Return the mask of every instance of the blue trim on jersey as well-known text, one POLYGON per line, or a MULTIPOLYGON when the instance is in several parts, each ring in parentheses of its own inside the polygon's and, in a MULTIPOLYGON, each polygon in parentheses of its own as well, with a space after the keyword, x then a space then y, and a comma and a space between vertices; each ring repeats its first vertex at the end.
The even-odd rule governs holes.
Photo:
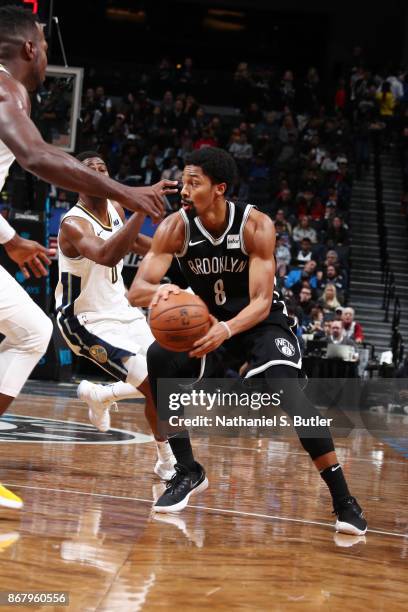
POLYGON ((90 360, 117 379, 126 382, 128 371, 121 360, 124 358, 133 356, 136 354, 121 348, 115 347, 96 335, 91 333, 79 322, 78 318, 74 316, 69 318, 60 315, 58 318, 62 333, 71 344, 79 349, 79 353, 90 360), (91 350, 91 348, 100 347, 106 351, 106 361, 102 362, 97 360, 91 350))
POLYGON ((57 311, 62 313, 64 317, 74 317, 74 307, 76 299, 78 298, 81 292, 81 277, 74 275, 69 272, 61 272, 61 283, 63 287, 62 303, 61 304, 57 311))

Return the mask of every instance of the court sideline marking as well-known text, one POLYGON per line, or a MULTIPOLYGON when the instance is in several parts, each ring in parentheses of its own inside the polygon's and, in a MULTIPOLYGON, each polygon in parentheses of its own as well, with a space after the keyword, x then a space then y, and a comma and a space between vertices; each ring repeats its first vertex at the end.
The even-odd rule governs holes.
MULTIPOLYGON (((233 509, 227 509, 193 505, 189 505, 186 507, 195 509, 247 517, 258 518, 313 525, 333 528, 334 524, 304 519, 293 518, 275 515, 270 515, 258 513, 241 511, 233 509)), ((140 502, 152 504, 153 500, 141 498, 98 493, 94 493, 75 490, 69 490, 54 488, 42 487, 38 487, 30 485, 24 485, 16 483, 2 483, 7 487, 57 492, 66 493, 72 493, 81 495, 140 502)), ((408 534, 401 534, 394 532, 372 529, 368 529, 366 533, 374 533, 380 535, 386 535, 401 538, 407 538, 408 534)))

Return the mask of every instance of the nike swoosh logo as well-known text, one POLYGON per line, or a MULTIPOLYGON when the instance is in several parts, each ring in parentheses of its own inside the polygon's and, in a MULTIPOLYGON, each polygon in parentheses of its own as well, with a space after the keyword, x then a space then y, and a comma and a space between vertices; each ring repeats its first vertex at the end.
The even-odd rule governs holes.
POLYGON ((194 246, 202 243, 206 241, 204 240, 199 240, 201 241, 194 242, 190 241, 189 244, 189 246, 194 246))
POLYGON ((331 468, 332 473, 334 471, 335 471, 341 467, 339 464, 338 466, 334 467, 331 468))

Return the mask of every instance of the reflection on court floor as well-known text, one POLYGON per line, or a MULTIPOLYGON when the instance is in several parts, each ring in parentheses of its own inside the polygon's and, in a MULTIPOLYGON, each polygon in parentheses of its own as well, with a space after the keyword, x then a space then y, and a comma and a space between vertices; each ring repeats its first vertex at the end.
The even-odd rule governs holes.
MULTIPOLYGON (((334 534, 329 494, 296 439, 194 438, 197 458, 206 466, 211 487, 180 515, 156 515, 151 512, 152 500, 160 494, 164 485, 154 476, 155 448, 148 434, 141 403, 123 403, 113 417, 113 426, 130 439, 97 444, 92 433, 88 441, 74 439, 88 435, 86 407, 70 395, 46 388, 44 395, 23 393, 13 406, 13 414, 28 417, 19 419, 9 414, 2 424, 0 435, 14 432, 8 425, 23 423, 30 431, 52 436, 68 436, 68 440, 37 439, 0 443, 1 481, 23 496, 26 505, 22 511, 0 509, 0 590, 70 591, 70 610, 101 611, 171 610, 224 609, 253 610, 382 610, 391 603, 394 610, 407 609, 408 517, 406 512, 408 461, 390 446, 359 428, 347 438, 337 440, 338 452, 351 485, 364 506, 370 527, 365 538, 334 534)), ((403 416, 395 415, 387 423, 388 431, 397 438, 403 416)))

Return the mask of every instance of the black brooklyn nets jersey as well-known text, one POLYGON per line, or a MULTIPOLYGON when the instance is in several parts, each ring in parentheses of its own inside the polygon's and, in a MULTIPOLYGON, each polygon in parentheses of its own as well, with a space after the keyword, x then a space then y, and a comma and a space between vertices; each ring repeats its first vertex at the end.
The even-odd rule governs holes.
MULTIPOLYGON (((211 313, 219 320, 230 320, 249 304, 249 256, 245 249, 244 236, 244 227, 253 205, 240 206, 230 202, 226 202, 229 209, 229 221, 223 234, 215 239, 205 228, 198 217, 181 209, 180 213, 185 223, 185 240, 182 252, 176 254, 182 272, 193 291, 202 298, 211 313)), ((286 309, 278 291, 274 291, 272 306, 268 321, 285 325, 286 309)))

